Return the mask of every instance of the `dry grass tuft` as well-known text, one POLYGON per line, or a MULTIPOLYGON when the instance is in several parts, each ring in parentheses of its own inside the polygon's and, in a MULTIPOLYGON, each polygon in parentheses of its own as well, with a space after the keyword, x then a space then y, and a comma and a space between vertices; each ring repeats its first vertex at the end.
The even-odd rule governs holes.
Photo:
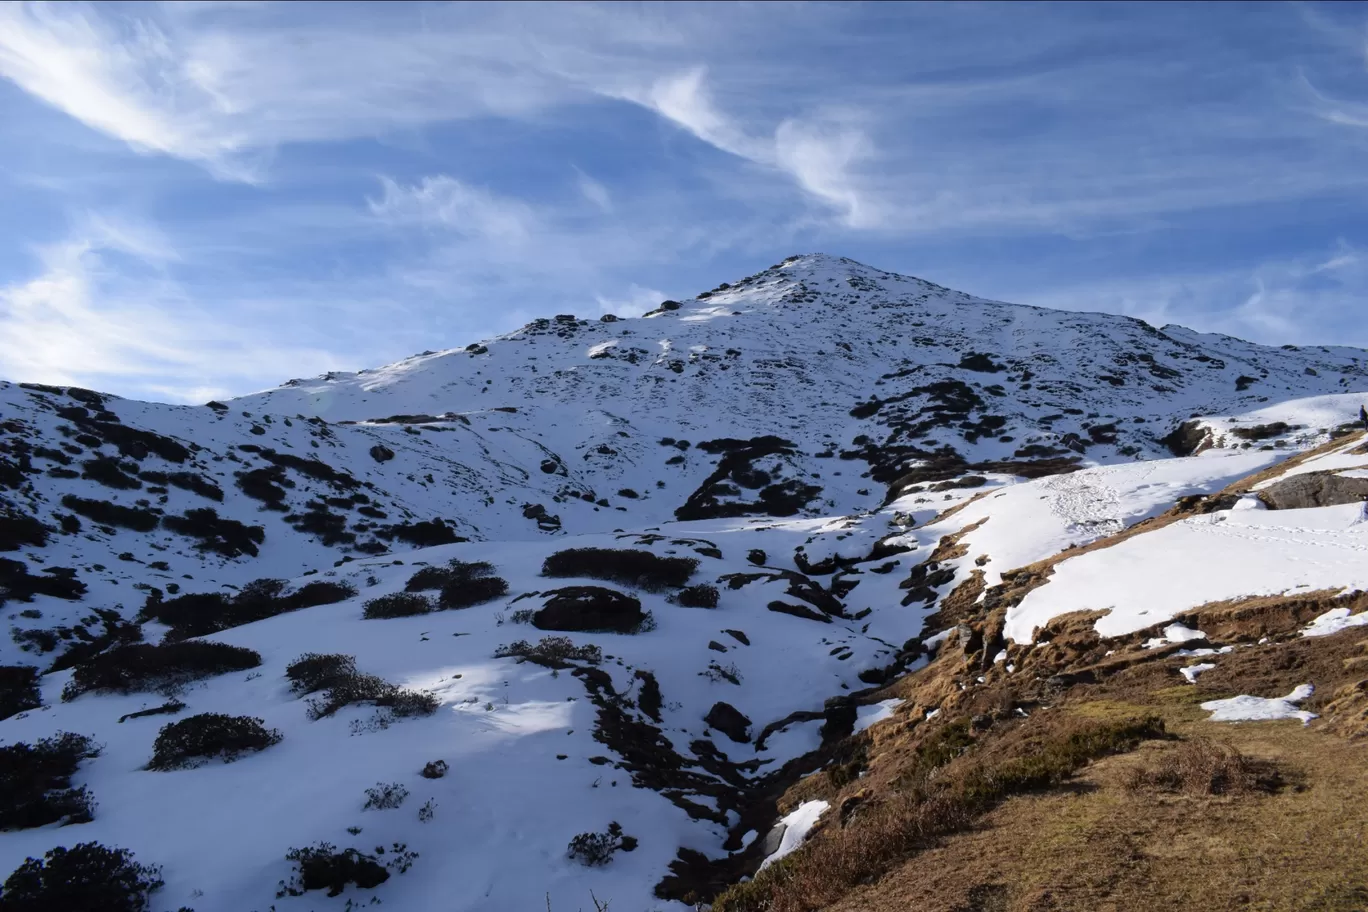
POLYGON ((1172 791, 1194 796, 1211 795, 1228 795, 1276 791, 1284 784, 1281 776, 1271 764, 1246 757, 1231 744, 1202 737, 1183 742, 1176 750, 1166 751, 1156 766, 1132 769, 1127 785, 1131 789, 1172 791))

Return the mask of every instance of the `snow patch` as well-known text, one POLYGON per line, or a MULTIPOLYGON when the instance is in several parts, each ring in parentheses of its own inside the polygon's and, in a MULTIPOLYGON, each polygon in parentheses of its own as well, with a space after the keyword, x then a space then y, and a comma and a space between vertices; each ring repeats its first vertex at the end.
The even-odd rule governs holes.
POLYGON ((1242 695, 1226 699, 1203 702, 1200 707, 1211 712, 1210 721, 1232 722, 1251 721, 1268 721, 1286 719, 1300 719, 1304 726, 1318 716, 1308 711, 1296 709, 1296 704, 1310 697, 1314 692, 1313 684, 1303 684, 1283 698, 1264 698, 1242 695))
POLYGON ((781 818, 777 825, 783 825, 785 828, 778 848, 761 863, 759 870, 763 870, 770 865, 798 849, 820 817, 830 806, 828 802, 819 800, 805 802, 789 814, 781 818))
POLYGON ((893 710, 906 701, 900 698, 893 698, 874 704, 857 707, 857 718, 854 729, 855 733, 863 732, 872 726, 893 716, 893 710))
POLYGON ((1348 607, 1340 607, 1327 612, 1313 619, 1301 632, 1302 637, 1318 637, 1327 636, 1354 627, 1368 625, 1368 611, 1362 612, 1356 615, 1351 615, 1348 607))

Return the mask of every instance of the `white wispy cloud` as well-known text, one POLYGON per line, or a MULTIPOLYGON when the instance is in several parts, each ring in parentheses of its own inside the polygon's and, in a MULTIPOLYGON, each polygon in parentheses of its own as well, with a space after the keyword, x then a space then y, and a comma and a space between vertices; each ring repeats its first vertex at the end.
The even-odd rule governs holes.
POLYGON ((858 128, 833 122, 817 123, 789 117, 777 125, 772 135, 750 135, 743 126, 719 110, 708 91, 706 68, 698 66, 661 78, 644 90, 627 91, 622 96, 649 108, 710 145, 751 162, 787 173, 805 192, 836 209, 850 227, 868 227, 876 224, 873 208, 863 199, 851 170, 869 152, 869 140, 858 128))
POLYGON ((223 394, 225 385, 264 387, 280 381, 286 372, 316 373, 338 366, 336 357, 304 346, 281 346, 257 335, 261 331, 212 317, 188 299, 182 287, 155 268, 176 255, 171 250, 148 246, 155 230, 99 216, 87 216, 69 239, 36 250, 39 271, 30 278, 0 287, 0 376, 42 382, 110 388, 178 401, 201 401, 205 390, 223 394), (137 279, 113 260, 121 255, 139 258, 137 279))
POLYGON ((416 184, 405 186, 388 177, 381 177, 383 197, 368 200, 370 211, 384 220, 400 224, 439 225, 463 235, 484 237, 510 244, 524 240, 532 233, 537 218, 531 207, 523 202, 500 196, 482 188, 473 187, 447 175, 426 176, 416 184))
POLYGON ((1174 323, 1204 332, 1216 332, 1267 344, 1336 344, 1368 347, 1368 327, 1363 324, 1361 298, 1368 285, 1368 255, 1340 240, 1333 251, 1266 261, 1246 268, 1124 278, 1051 288, 1021 296, 1021 303, 1071 310, 1120 313, 1142 319, 1156 327, 1174 323))
POLYGON ((621 296, 596 295, 595 298, 602 314, 612 314, 623 317, 637 317, 659 306, 660 302, 667 297, 664 293, 656 289, 643 287, 632 283, 621 296))
POLYGON ((583 197, 601 211, 608 214, 613 211, 612 197, 605 185, 591 177, 579 168, 575 168, 577 179, 577 186, 583 197))

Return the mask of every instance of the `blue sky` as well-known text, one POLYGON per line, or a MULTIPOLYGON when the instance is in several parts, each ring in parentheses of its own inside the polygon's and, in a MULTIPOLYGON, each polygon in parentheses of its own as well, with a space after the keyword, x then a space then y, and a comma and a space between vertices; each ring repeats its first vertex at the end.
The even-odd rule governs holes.
POLYGON ((1273 343, 1368 344, 1368 7, 1352 4, 1078 4, 341 5, 212 3, 0 5, 0 378, 85 385, 135 397, 190 403, 266 388, 292 377, 379 365, 422 350, 459 346, 552 313, 632 313, 758 270, 792 253, 825 251, 1003 301, 1120 313, 1273 343))

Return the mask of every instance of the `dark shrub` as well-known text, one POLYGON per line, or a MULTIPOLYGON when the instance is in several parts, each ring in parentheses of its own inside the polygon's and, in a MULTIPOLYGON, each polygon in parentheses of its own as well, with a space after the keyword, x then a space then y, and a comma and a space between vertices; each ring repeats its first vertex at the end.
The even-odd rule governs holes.
POLYGON ((366 790, 367 799, 362 809, 395 809, 401 806, 409 793, 408 789, 399 783, 379 783, 374 787, 366 790))
POLYGON ((143 631, 139 625, 127 620, 116 609, 94 608, 94 618, 104 626, 100 633, 91 633, 84 623, 75 628, 77 638, 49 667, 48 672, 60 671, 90 661, 100 654, 116 646, 138 643, 143 640, 143 631))
POLYGON ((168 640, 178 640, 201 636, 297 610, 342 601, 355 595, 357 590, 349 584, 330 581, 312 581, 291 594, 281 594, 287 584, 282 580, 263 578, 247 584, 234 597, 224 593, 190 593, 166 600, 151 596, 139 614, 140 621, 154 620, 169 626, 168 640))
POLYGON ((52 567, 44 569, 42 575, 29 575, 27 563, 0 557, 0 607, 10 599, 28 602, 36 595, 46 595, 70 601, 79 600, 87 590, 87 585, 77 579, 75 569, 52 567))
POLYGON ((497 577, 478 577, 469 579, 451 581, 443 586, 437 603, 441 609, 462 609, 487 602, 507 594, 509 587, 504 579, 497 577))
POLYGON ((420 569, 410 577, 405 587, 407 592, 416 592, 439 589, 452 579, 451 571, 445 567, 429 566, 420 569))
POLYGON ((291 682, 292 691, 302 695, 309 694, 329 687, 335 682, 357 675, 354 657, 342 654, 328 654, 306 653, 287 666, 286 675, 291 682))
POLYGON ((42 523, 32 517, 20 514, 0 503, 0 551, 15 551, 27 545, 41 547, 46 544, 48 537, 48 530, 42 523))
POLYGON ((464 562, 454 558, 445 566, 430 566, 419 569, 407 582, 405 591, 412 592, 443 589, 448 583, 486 577, 493 574, 494 566, 487 562, 464 562))
POLYGON ((222 502, 224 497, 223 492, 216 484, 200 475, 189 471, 167 473, 167 481, 172 485, 215 501, 222 502))
POLYGON ((593 586, 567 587, 547 593, 544 607, 533 615, 532 624, 540 629, 564 631, 601 631, 625 633, 637 632, 648 615, 642 611, 640 601, 632 596, 609 589, 593 586))
POLYGON ((422 777, 429 779, 439 779, 444 777, 448 771, 449 767, 446 761, 440 759, 426 763, 421 772, 422 777))
POLYGON ((326 889, 329 897, 340 895, 349 883, 363 889, 371 889, 387 881, 390 874, 373 856, 364 854, 353 848, 339 850, 332 844, 321 842, 315 846, 290 849, 285 858, 298 866, 293 885, 282 885, 277 897, 288 895, 301 895, 305 891, 326 889))
POLYGON ((296 610, 341 602, 356 595, 358 591, 350 584, 345 582, 325 581, 317 581, 308 583, 284 598, 290 607, 286 610, 296 610))
POLYGON ((217 713, 203 713, 163 726, 156 739, 153 756, 147 767, 153 770, 169 770, 196 766, 215 758, 230 762, 247 752, 258 752, 279 742, 283 738, 277 729, 265 729, 262 719, 244 716, 233 716, 217 713))
POLYGON ((406 617, 427 614, 433 610, 433 603, 425 596, 419 593, 397 592, 366 601, 363 607, 363 617, 367 619, 376 619, 406 617))
POLYGON ((567 852, 568 857, 586 866, 599 866, 606 865, 617 851, 631 852, 638 846, 638 840, 634 837, 624 835, 620 824, 615 821, 610 823, 606 832, 602 833, 589 832, 578 834, 570 841, 567 852))
POLYGON ((156 645, 144 644, 120 646, 76 667, 72 678, 62 692, 62 700, 69 701, 88 691, 128 693, 176 687, 195 680, 256 667, 261 664, 261 657, 253 650, 221 643, 188 641, 156 645))
POLYGON ((286 496, 286 487, 295 487, 295 483, 286 477, 284 469, 278 466, 267 466, 236 473, 236 484, 244 495, 262 502, 265 508, 282 511, 286 509, 283 502, 286 496))
POLYGON ((101 525, 116 526, 140 532, 150 532, 158 526, 160 519, 158 514, 148 509, 135 507, 130 508, 99 500, 79 497, 71 494, 63 495, 62 502, 64 507, 101 525))
POLYGON ((401 688, 375 675, 365 674, 356 670, 354 656, 306 654, 289 666, 286 671, 295 691, 301 693, 323 692, 322 696, 309 700, 308 715, 313 720, 329 717, 347 705, 368 703, 387 710, 398 718, 433 714, 441 703, 436 696, 428 692, 401 688))
POLYGON ((92 841, 69 848, 57 847, 49 850, 41 860, 30 857, 5 880, 0 908, 4 912, 146 912, 150 906, 150 895, 163 886, 159 867, 137 864, 128 850, 108 848, 92 841))
POLYGON ((661 557, 648 551, 631 549, 574 548, 558 552, 545 559, 541 573, 549 577, 585 577, 610 581, 651 591, 685 585, 699 564, 697 558, 661 557))
POLYGON ((311 504, 308 512, 288 515, 286 519, 296 531, 311 535, 322 544, 329 547, 338 545, 353 544, 356 540, 356 535, 346 530, 347 518, 345 514, 333 513, 321 508, 316 504, 311 504))
POLYGON ((677 595, 676 600, 680 606, 710 609, 716 608, 719 601, 719 591, 715 586, 704 584, 697 584, 683 588, 677 595))
POLYGON ((389 525, 378 528, 375 533, 386 540, 398 539, 416 548, 423 548, 467 541, 467 539, 456 534, 453 527, 440 518, 432 520, 389 525))
POLYGON ((515 657, 520 661, 527 661, 550 668, 559 669, 570 668, 570 661, 581 661, 597 665, 602 659, 602 650, 592 644, 578 647, 567 637, 544 637, 534 645, 525 640, 520 640, 508 645, 499 647, 494 654, 495 658, 515 657))
POLYGON ((641 711, 658 723, 662 721, 660 713, 663 703, 661 691, 657 680, 653 673, 638 669, 635 673, 635 677, 641 681, 637 699, 637 704, 641 711))
POLYGON ((9 666, 0 666, 0 721, 30 709, 38 708, 41 704, 38 669, 33 667, 21 665, 9 666))
POLYGON ((0 748, 0 830, 30 829, 61 821, 68 823, 88 822, 93 817, 94 801, 85 787, 72 789, 70 781, 81 761, 99 756, 99 750, 88 737, 64 732, 55 737, 41 740, 32 745, 21 742, 0 748))
POLYGON ((509 589, 506 581, 492 575, 494 568, 489 562, 464 562, 453 558, 445 567, 424 567, 417 571, 407 582, 406 591, 410 593, 437 589, 441 590, 437 607, 444 610, 470 607, 505 595, 509 589))
POLYGON ((110 488, 127 490, 140 489, 143 485, 137 478, 126 473, 118 460, 101 456, 82 462, 82 477, 96 482, 110 488))
POLYGON ((326 483, 337 489, 350 490, 359 487, 360 483, 352 476, 346 472, 337 470, 318 459, 301 457, 288 453, 281 453, 269 448, 263 448, 258 455, 278 467, 291 469, 309 478, 326 483))
POLYGON ((229 518, 219 516, 214 508, 205 507, 188 510, 181 516, 165 516, 162 521, 164 526, 174 532, 197 540, 196 549, 202 552, 212 552, 228 558, 234 558, 244 554, 258 556, 259 546, 265 540, 265 529, 260 526, 250 526, 229 518))

